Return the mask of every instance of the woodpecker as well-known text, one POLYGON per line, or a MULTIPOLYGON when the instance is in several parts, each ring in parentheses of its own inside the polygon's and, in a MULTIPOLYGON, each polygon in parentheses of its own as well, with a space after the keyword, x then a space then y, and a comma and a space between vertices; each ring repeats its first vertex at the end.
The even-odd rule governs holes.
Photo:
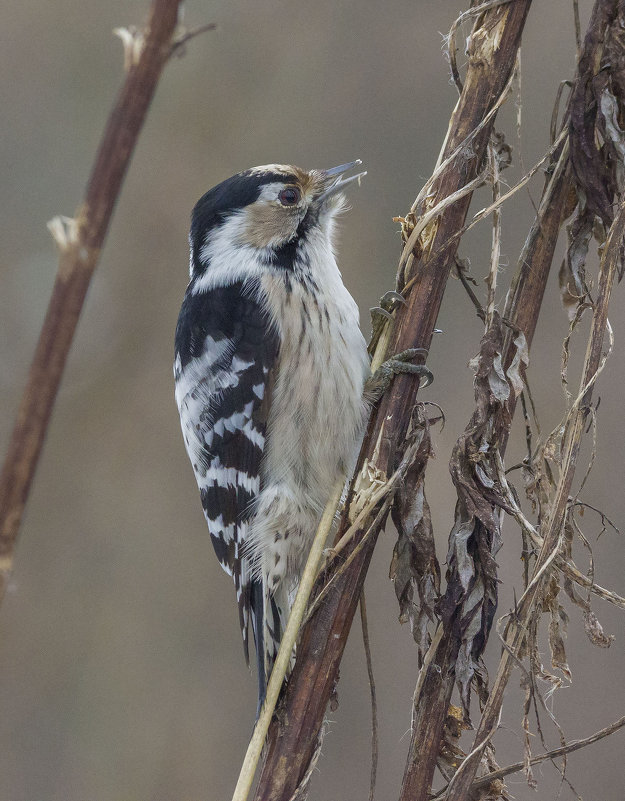
POLYGON ((343 284, 334 253, 335 220, 346 204, 342 188, 366 174, 344 175, 362 162, 354 161, 328 170, 308 170, 274 163, 240 172, 208 191, 193 209, 190 233, 190 278, 176 327, 174 373, 176 398, 185 444, 198 484, 206 522, 218 560, 234 581, 245 654, 249 665, 248 627, 251 622, 257 657, 260 708, 302 567, 331 489, 347 475, 361 437, 366 409, 362 390, 370 371, 366 345, 360 329, 357 305, 343 284))

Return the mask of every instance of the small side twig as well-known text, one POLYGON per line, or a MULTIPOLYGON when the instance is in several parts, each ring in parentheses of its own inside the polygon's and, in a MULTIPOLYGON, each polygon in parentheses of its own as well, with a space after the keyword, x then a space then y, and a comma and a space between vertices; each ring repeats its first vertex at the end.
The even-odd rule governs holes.
MULTIPOLYGON (((625 715, 610 725, 585 738, 571 742, 566 745, 535 756, 530 759, 530 764, 534 765, 547 760, 552 760, 581 749, 598 741, 610 735, 625 726, 625 715)), ((471 790, 477 790, 487 786, 496 780, 516 772, 523 770, 525 766, 525 762, 517 762, 479 778, 472 783, 471 790)))
MULTIPOLYGON (((497 210, 528 183, 543 165, 553 157, 554 153, 566 143, 568 132, 564 129, 541 158, 519 181, 506 192, 502 194, 488 206, 476 212, 472 220, 450 236, 438 249, 433 255, 437 255, 449 247, 452 242, 460 238, 489 215, 497 210)), ((402 293, 406 294, 416 280, 416 275, 403 287, 402 293)))
MULTIPOLYGON (((542 762, 555 759, 586 747, 614 733, 625 726, 625 715, 608 726, 583 739, 573 741, 564 746, 550 750, 532 757, 529 761, 530 765, 538 764, 542 762)), ((526 762, 516 762, 478 778, 471 784, 471 791, 476 791, 489 786, 495 781, 504 778, 508 775, 522 771, 526 766, 526 762)), ((449 784, 442 788, 433 796, 431 801, 437 801, 443 797, 449 788, 449 784)))
POLYGON ((214 30, 217 28, 216 23, 208 23, 192 29, 183 29, 172 43, 170 53, 173 56, 183 55, 186 44, 194 38, 206 32, 214 30))
POLYGON ((369 683, 371 703, 371 771, 370 782, 369 801, 374 801, 377 774, 378 756, 379 751, 378 742, 378 731, 377 698, 376 688, 372 662, 366 604, 364 588, 361 592, 360 603, 360 609, 362 633, 369 683))

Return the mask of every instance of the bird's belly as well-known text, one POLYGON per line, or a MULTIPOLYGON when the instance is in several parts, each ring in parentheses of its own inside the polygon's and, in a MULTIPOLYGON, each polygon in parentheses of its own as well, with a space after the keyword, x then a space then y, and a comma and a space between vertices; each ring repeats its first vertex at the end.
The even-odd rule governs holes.
POLYGON ((298 324, 284 330, 277 376, 273 392, 268 434, 268 446, 264 476, 280 476, 300 496, 303 503, 320 513, 337 479, 345 474, 358 441, 364 415, 362 394, 364 380, 368 365, 364 341, 356 320, 341 319, 336 310, 326 310, 316 301, 311 301, 310 313, 301 316, 298 324))
POLYGON ((287 355, 281 360, 281 369, 275 391, 269 430, 270 446, 266 461, 267 475, 278 478, 286 483, 298 494, 305 505, 321 512, 334 483, 346 471, 357 441, 362 421, 362 379, 353 365, 349 364, 350 354, 332 353, 329 358, 321 358, 317 351, 307 353, 287 355))
POLYGON ((315 297, 299 297, 298 314, 283 314, 279 361, 272 393, 265 452, 261 468, 261 490, 256 518, 252 526, 257 554, 262 554, 263 572, 269 576, 269 586, 278 582, 284 574, 298 574, 326 502, 337 481, 344 479, 356 455, 364 420, 363 385, 369 369, 365 343, 360 331, 354 302, 347 296, 354 308, 329 307, 315 297))

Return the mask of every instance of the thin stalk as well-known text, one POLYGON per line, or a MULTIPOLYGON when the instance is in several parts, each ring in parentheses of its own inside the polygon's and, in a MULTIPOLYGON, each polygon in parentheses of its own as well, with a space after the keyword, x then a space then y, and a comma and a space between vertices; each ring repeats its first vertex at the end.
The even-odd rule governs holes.
POLYGON ((314 583, 318 573, 324 547, 332 526, 341 497, 344 485, 342 481, 336 485, 323 513, 301 577, 295 601, 292 607, 266 691, 266 697, 243 762, 233 796, 231 801, 246 801, 250 791, 267 733, 291 658, 314 583))

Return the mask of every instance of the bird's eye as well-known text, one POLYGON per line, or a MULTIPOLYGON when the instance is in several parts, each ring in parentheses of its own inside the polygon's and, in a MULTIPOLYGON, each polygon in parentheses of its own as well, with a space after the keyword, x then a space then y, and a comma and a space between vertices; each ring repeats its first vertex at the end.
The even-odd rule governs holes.
POLYGON ((300 191, 295 187, 287 187, 279 192, 278 198, 280 202, 283 206, 292 206, 296 205, 299 201, 301 196, 300 191))

